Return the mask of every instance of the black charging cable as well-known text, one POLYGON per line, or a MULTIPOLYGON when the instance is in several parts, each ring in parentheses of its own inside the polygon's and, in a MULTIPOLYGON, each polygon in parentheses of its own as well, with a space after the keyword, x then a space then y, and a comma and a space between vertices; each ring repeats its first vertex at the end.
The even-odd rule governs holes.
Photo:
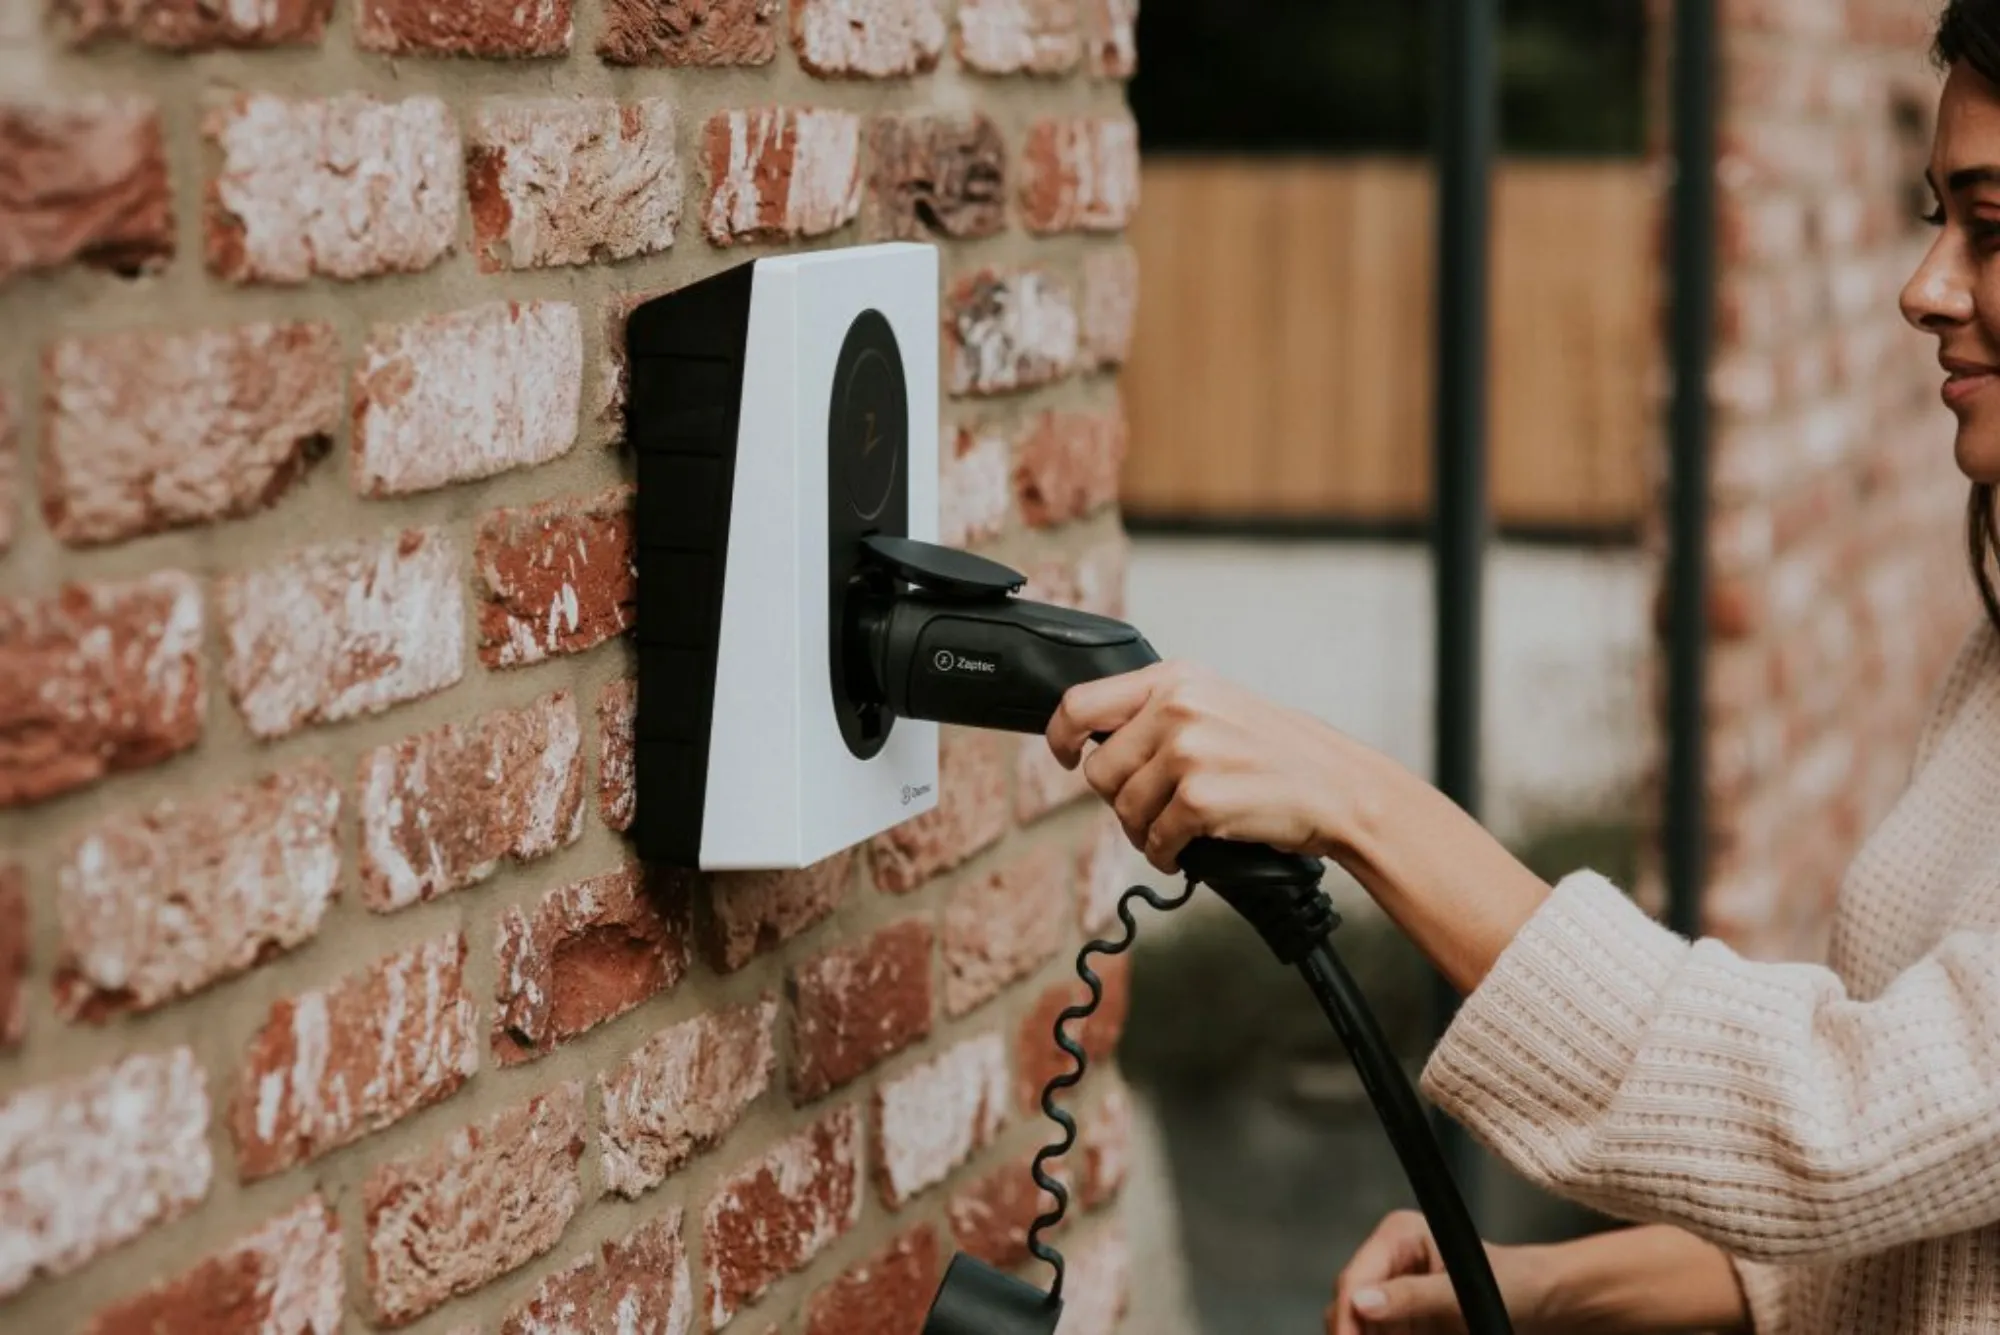
MULTIPOLYGON (((1076 972, 1090 990, 1090 1002, 1064 1010, 1055 1025, 1055 1041, 1074 1063, 1043 1089, 1042 1109, 1064 1134, 1035 1157, 1033 1178, 1057 1203, 1031 1226, 1030 1253, 1055 1268, 1055 1290, 1047 1293, 963 1252, 953 1257, 927 1319, 922 1335, 1053 1335, 1061 1318, 1064 1262, 1042 1235, 1064 1219, 1070 1196, 1047 1166, 1074 1148, 1077 1126, 1053 1096, 1082 1082, 1089 1059, 1068 1028, 1098 1011, 1104 992, 1089 960, 1130 950, 1137 932, 1130 905, 1141 898, 1162 911, 1177 908, 1206 884, 1255 927, 1282 963, 1299 968, 1354 1062, 1425 1213, 1472 1335, 1512 1335, 1486 1253, 1407 1078, 1330 942, 1340 918, 1322 889, 1322 861, 1259 844, 1197 838, 1178 857, 1188 889, 1171 901, 1137 886, 1119 900, 1123 939, 1091 942, 1079 953, 1076 972)), ((1044 733, 1069 688, 1159 663, 1159 655, 1135 628, 1123 622, 1018 598, 1026 576, 983 557, 878 533, 862 540, 857 559, 866 571, 849 605, 834 616, 846 639, 835 655, 854 700, 877 718, 907 718, 1028 733, 1044 733)))
MULTIPOLYGON (((1266 878, 1249 885, 1223 875, 1211 887, 1253 925, 1281 962, 1297 968, 1347 1051, 1427 1219, 1470 1335, 1512 1335, 1512 1326, 1484 1246, 1409 1079, 1358 986, 1331 943, 1340 917, 1317 881, 1266 878)), ((1184 855, 1182 866, 1190 872, 1184 892, 1168 900, 1141 884, 1126 891, 1116 908, 1124 930, 1121 939, 1091 941, 1078 954, 1076 970, 1090 991, 1090 1001, 1065 1009, 1055 1023, 1055 1042, 1072 1060, 1073 1068, 1049 1080, 1042 1093, 1042 1110, 1064 1133, 1034 1157, 1033 1180, 1056 1199, 1056 1207, 1036 1219, 1029 1235, 1029 1252, 1055 1270, 1050 1300, 1060 1305, 1066 1265, 1059 1251, 1040 1239, 1043 1232, 1063 1221, 1070 1197, 1062 1183, 1047 1172, 1046 1164, 1069 1153, 1078 1138, 1074 1118, 1054 1102, 1055 1095, 1080 1083, 1089 1067, 1088 1052, 1069 1034, 1069 1026, 1094 1016, 1104 1000, 1102 983, 1089 964, 1094 956, 1118 956, 1133 947, 1138 930, 1130 906, 1140 899, 1161 912, 1185 906, 1201 882, 1184 855)))

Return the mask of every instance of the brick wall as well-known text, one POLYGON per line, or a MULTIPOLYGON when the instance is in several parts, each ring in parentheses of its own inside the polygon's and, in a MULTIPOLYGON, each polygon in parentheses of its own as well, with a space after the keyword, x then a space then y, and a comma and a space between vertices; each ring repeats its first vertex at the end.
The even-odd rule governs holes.
POLYGON ((1938 400, 1934 342, 1901 322, 1896 298, 1932 239, 1917 219, 1939 77, 1925 63, 1936 7, 1927 0, 1723 0, 1720 344, 1710 392, 1716 412, 1709 797, 1715 861, 1706 907, 1709 928, 1759 956, 1816 958, 1823 952, 1833 899, 1846 864, 1906 781, 1918 726, 1949 654, 1979 614, 1961 542, 1966 484, 1952 465, 1952 421, 1938 400))
MULTIPOLYGON (((924 237, 945 247, 946 536, 1024 566, 1039 596, 1114 611, 1122 600, 1124 541, 1112 504, 1124 430, 1114 376, 1130 340, 1137 274, 1120 233, 1137 203, 1136 145, 1121 82, 1132 70, 1134 0, 352 0, 218 6, 186 0, 55 0, 0 16, 0 703, 0 1326, 24 1331, 291 1332, 913 1332, 953 1246, 1012 1263, 1036 1200, 1024 1165, 1049 1130, 1032 1108, 1077 944, 1105 919, 1116 830, 1035 740, 946 733, 941 810, 800 875, 646 876, 632 862, 630 458, 620 449, 621 324, 631 304, 772 248, 924 237)), ((1070 1335, 1118 1329, 1132 1263, 1117 1210, 1130 1108, 1109 1066, 1077 1099, 1087 1143, 1066 1165, 1083 1201, 1063 1238, 1074 1265, 1070 1335)), ((1118 987, 1089 1044, 1108 1057, 1122 1011, 1118 987)))

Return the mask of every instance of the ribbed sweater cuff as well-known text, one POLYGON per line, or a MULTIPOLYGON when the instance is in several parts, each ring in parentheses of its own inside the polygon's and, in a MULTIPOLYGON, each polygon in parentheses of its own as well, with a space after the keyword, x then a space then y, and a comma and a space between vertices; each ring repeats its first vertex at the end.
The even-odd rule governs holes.
POLYGON ((1610 881, 1591 871, 1566 876, 1511 942, 1481 984, 1467 997, 1426 1066, 1422 1082, 1427 1097, 1521 1170, 1553 1181, 1571 1175, 1589 1157, 1589 1139, 1628 1071, 1674 973, 1691 947, 1683 939, 1650 919, 1610 881))

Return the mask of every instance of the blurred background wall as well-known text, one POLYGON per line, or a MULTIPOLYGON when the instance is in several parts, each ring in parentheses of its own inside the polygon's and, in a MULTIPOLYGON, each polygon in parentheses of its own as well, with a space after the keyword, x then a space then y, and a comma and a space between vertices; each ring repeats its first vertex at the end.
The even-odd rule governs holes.
MULTIPOLYGON (((1166 651, 1207 661, 1427 771, 1432 755, 1431 423, 1434 355, 1430 46, 1441 4, 1148 0, 1131 99, 1141 127, 1144 201, 1132 228, 1143 288, 1124 394, 1131 431, 1121 485, 1131 548, 1129 611, 1166 651)), ((1940 75, 1927 66, 1930 0, 1725 0, 1721 80, 1719 349, 1715 367, 1707 790, 1713 861, 1703 903, 1706 928, 1763 958, 1817 958, 1845 862, 1897 793, 1943 662, 1978 614, 1960 540, 1964 500, 1930 342, 1901 323, 1896 296, 1927 245, 1921 180, 1940 75)), ((1658 909, 1664 657, 1665 364, 1670 6, 1662 0, 1516 0, 1501 7, 1502 147, 1494 194, 1489 500, 1494 526, 1486 594, 1483 814, 1546 877, 1595 865, 1658 909)), ((1333 1275, 1378 1216, 1407 1197, 1337 1052, 1232 921, 1197 909, 1146 927, 1135 968, 1125 1062, 1164 1127, 1200 1317, 1212 1333, 1308 1330, 1333 1275)), ((1349 886, 1347 944, 1416 1068, 1430 1044, 1428 974, 1349 886)), ((1510 1240, 1568 1235, 1608 1223, 1539 1197, 1490 1160, 1478 1168, 1489 1233, 1510 1240)))
POLYGON ((1927 0, 1766 1, 1724 5, 1720 345, 1711 391, 1717 417, 1713 472, 1710 808, 1715 860, 1705 905, 1710 928, 1758 955, 1813 958, 1823 950, 1829 910, 1845 864, 1905 779, 1920 720, 1947 656, 1977 615, 1962 549, 1965 485, 1951 463, 1952 420, 1939 401, 1935 343, 1901 322, 1896 299, 1931 241, 1923 179, 1940 76, 1926 61, 1936 7, 1927 0))

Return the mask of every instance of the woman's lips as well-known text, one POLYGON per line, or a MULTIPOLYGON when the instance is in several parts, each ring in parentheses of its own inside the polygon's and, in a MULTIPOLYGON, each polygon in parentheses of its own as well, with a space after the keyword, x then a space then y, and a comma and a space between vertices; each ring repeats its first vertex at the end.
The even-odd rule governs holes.
POLYGON ((1994 368, 1967 364, 1947 364, 1945 368, 1949 374, 1942 387, 1942 397, 1946 405, 1953 408, 1962 406, 1995 383, 2000 376, 1994 368))

